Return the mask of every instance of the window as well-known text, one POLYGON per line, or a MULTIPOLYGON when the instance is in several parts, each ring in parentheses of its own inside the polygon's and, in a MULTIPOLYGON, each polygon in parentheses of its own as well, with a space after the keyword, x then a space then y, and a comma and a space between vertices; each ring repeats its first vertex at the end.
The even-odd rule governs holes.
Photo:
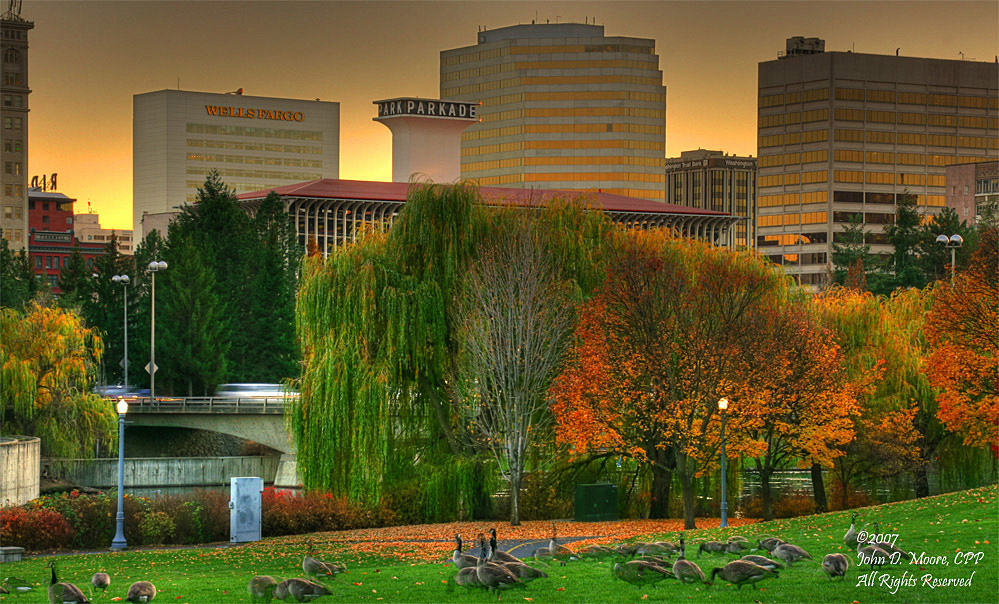
POLYGON ((54 256, 53 259, 53 268, 58 269, 60 268, 60 258, 62 258, 58 256, 54 256))
POLYGON ((52 257, 50 256, 46 256, 45 259, 45 268, 48 269, 52 268, 52 257))
POLYGON ((21 74, 18 72, 9 72, 5 71, 3 75, 3 84, 9 86, 21 86, 21 74))
POLYGON ((8 48, 4 53, 3 58, 3 62, 7 64, 19 64, 21 59, 20 58, 20 53, 17 49, 13 48, 8 48))
POLYGON ((3 106, 13 108, 22 108, 23 97, 20 95, 11 95, 3 95, 3 106))
POLYGON ((35 268, 37 269, 41 269, 42 267, 42 256, 35 256, 35 268))
POLYGON ((964 185, 964 193, 966 196, 969 192, 969 187, 968 185, 964 185))
POLYGON ((41 222, 44 224, 48 224, 49 222, 49 216, 47 215, 43 215, 42 218, 41 222))

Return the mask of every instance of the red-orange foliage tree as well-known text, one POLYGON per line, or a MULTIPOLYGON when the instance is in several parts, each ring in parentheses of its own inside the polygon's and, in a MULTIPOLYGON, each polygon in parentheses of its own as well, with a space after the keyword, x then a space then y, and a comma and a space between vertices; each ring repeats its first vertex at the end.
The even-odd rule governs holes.
POLYGON ((927 364, 927 374, 934 387, 941 389, 937 415, 947 428, 962 435, 967 446, 999 445, 999 229, 992 226, 982 229, 978 248, 973 256, 969 270, 957 275, 952 286, 942 284, 926 320, 926 333, 932 348, 927 364))
POLYGON ((717 399, 734 391, 744 350, 754 341, 750 316, 785 291, 784 277, 756 256, 735 253, 696 242, 672 240, 659 232, 627 232, 610 252, 606 280, 595 298, 584 308, 577 332, 578 342, 564 371, 551 390, 559 442, 570 444, 576 453, 612 450, 651 465, 653 477, 653 517, 667 516, 668 486, 674 472, 681 483, 685 528, 694 528, 694 489, 696 476, 714 467, 719 447, 717 399))
POLYGON ((840 448, 854 439, 853 416, 858 413, 854 389, 847 382, 847 375, 831 333, 820 326, 810 312, 808 300, 800 299, 781 306, 775 305, 757 314, 756 344, 747 350, 744 375, 732 397, 731 416, 741 419, 741 434, 744 438, 743 453, 754 460, 761 482, 764 519, 773 520, 773 500, 769 481, 776 470, 795 462, 830 466, 842 453, 840 448))

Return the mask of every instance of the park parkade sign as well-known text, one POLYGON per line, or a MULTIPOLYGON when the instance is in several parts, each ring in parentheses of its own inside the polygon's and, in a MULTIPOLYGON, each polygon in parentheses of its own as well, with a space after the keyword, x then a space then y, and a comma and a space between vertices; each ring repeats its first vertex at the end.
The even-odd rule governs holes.
POLYGON ((429 99, 411 98, 397 98, 373 102, 378 108, 378 115, 375 119, 399 116, 413 116, 478 120, 477 111, 480 104, 429 99))

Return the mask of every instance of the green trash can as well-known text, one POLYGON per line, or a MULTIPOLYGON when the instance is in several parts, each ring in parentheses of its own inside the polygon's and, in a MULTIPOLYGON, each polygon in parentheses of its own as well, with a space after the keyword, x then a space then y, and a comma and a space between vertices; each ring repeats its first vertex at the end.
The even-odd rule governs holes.
POLYGON ((618 520, 618 487, 614 484, 579 484, 575 496, 575 520, 579 522, 590 522, 618 520))

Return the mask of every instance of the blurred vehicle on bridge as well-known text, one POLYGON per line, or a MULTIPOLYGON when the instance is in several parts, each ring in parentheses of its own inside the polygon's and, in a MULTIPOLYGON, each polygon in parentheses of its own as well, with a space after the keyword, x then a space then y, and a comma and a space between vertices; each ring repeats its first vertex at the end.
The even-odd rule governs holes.
POLYGON ((298 392, 290 389, 281 384, 253 383, 231 383, 218 385, 214 397, 219 398, 298 398, 298 392))

